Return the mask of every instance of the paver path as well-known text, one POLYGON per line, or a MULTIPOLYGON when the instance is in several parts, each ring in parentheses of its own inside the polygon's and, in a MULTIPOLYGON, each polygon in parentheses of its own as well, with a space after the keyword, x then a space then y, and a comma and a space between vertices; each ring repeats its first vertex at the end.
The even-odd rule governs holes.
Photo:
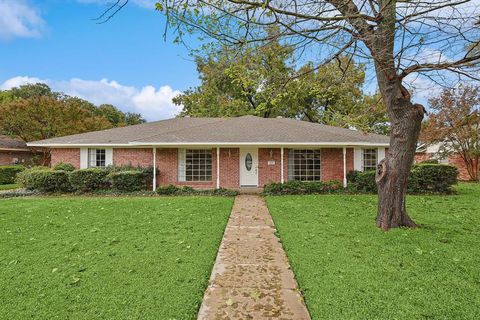
POLYGON ((212 273, 209 286, 206 291, 198 316, 198 320, 243 319, 276 319, 309 320, 310 316, 299 292, 292 272, 289 266, 286 255, 278 239, 275 235, 275 228, 263 198, 256 195, 238 195, 236 199, 231 213, 212 273))

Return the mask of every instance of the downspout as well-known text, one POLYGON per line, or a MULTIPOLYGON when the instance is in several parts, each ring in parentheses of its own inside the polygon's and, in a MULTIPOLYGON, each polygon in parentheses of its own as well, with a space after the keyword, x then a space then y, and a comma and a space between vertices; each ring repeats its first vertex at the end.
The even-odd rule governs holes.
POLYGON ((220 187, 220 149, 218 146, 216 149, 216 188, 219 189, 220 187))
POLYGON ((155 193, 156 189, 156 148, 155 146, 152 150, 153 156, 153 180, 152 182, 153 186, 152 188, 155 193))
POLYGON ((283 185, 284 181, 284 147, 281 147, 281 157, 280 161, 281 169, 281 182, 283 185))
POLYGON ((345 188, 347 187, 347 183, 346 168, 346 147, 343 147, 343 187, 345 188))

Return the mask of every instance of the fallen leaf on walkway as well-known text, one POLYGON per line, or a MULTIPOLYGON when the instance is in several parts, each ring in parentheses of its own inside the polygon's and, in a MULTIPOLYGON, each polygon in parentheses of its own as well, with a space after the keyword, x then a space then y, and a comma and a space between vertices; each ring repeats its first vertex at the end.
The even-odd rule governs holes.
POLYGON ((256 300, 260 298, 260 292, 257 290, 252 290, 250 293, 250 297, 256 300))

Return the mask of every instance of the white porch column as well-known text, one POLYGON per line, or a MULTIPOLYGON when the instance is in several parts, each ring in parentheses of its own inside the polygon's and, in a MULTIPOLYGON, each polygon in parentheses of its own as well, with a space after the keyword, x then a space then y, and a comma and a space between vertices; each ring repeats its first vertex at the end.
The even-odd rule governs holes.
POLYGON ((216 187, 217 189, 220 188, 220 149, 218 146, 216 149, 216 187))
POLYGON ((344 188, 347 187, 347 180, 346 163, 346 147, 343 147, 343 186, 344 188))
POLYGON ((155 193, 156 189, 156 148, 155 146, 152 150, 153 156, 153 186, 152 188, 155 193))
POLYGON ((281 169, 281 183, 284 183, 284 147, 281 147, 281 157, 280 161, 281 169))

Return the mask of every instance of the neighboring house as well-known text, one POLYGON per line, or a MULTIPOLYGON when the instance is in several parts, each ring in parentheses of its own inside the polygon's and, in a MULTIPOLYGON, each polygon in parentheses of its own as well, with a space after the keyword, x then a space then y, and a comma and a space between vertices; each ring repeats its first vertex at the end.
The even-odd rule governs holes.
POLYGON ((439 153, 439 151, 442 145, 440 143, 436 144, 429 145, 421 143, 417 148, 414 160, 415 163, 419 163, 428 160, 434 159, 441 163, 453 165, 458 168, 459 174, 458 179, 465 181, 470 180, 470 176, 466 167, 465 163, 460 154, 454 154, 450 155, 446 158, 442 157, 439 153))
POLYGON ((0 165, 25 164, 30 163, 33 155, 31 150, 23 140, 10 138, 4 135, 0 135, 0 165))
POLYGON ((159 171, 158 176, 154 176, 154 186, 171 184, 192 186, 198 188, 235 188, 260 187, 270 182, 283 182, 289 180, 316 181, 340 180, 346 185, 346 175, 349 171, 374 169, 379 161, 385 157, 385 151, 389 144, 389 137, 373 134, 366 134, 356 131, 291 119, 279 118, 261 118, 253 116, 243 116, 236 118, 178 118, 119 128, 55 138, 29 143, 31 147, 47 147, 51 149, 51 165, 61 162, 70 163, 79 168, 131 165, 145 167, 154 165, 159 171))

